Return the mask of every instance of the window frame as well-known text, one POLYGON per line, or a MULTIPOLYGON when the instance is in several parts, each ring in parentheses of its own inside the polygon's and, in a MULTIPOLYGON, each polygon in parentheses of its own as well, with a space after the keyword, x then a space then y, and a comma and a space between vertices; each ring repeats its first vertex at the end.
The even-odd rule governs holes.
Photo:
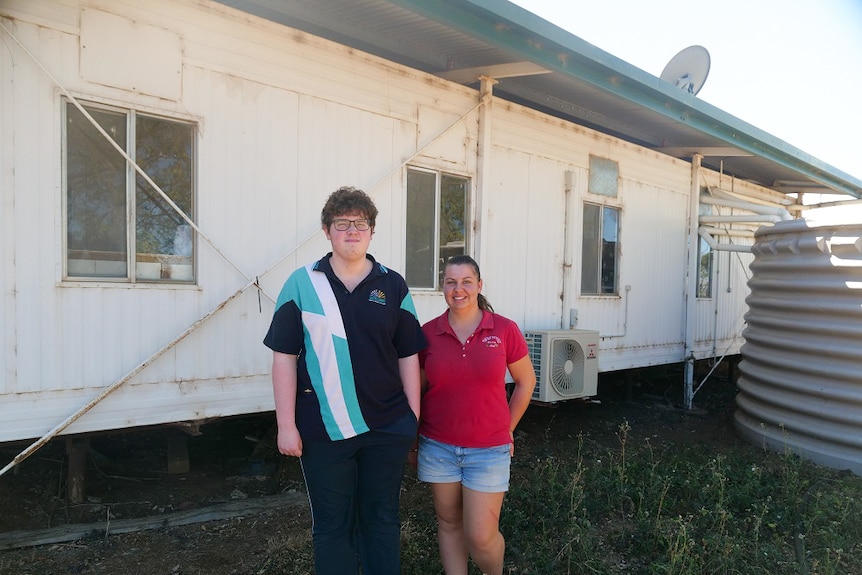
MULTIPOLYGON (((715 251, 699 233, 697 236, 698 240, 697 255, 698 259, 696 293, 696 298, 705 300, 713 298, 714 292, 715 251), (704 294, 702 289, 704 280, 706 280, 706 294, 704 294)), ((710 215, 714 212, 712 206, 704 204, 699 204, 699 215, 710 215)), ((702 188, 700 194, 707 193, 708 188, 702 188)))
MULTIPOLYGON (((190 237, 190 254, 186 256, 174 253, 152 254, 163 266, 170 263, 173 258, 189 259, 190 277, 184 278, 159 277, 155 278, 140 277, 137 265, 139 261, 138 242, 138 189, 140 185, 152 187, 125 158, 117 153, 124 165, 123 174, 124 178, 123 195, 125 202, 125 275, 106 275, 90 274, 70 275, 69 218, 69 136, 68 111, 73 106, 79 115, 79 110, 71 98, 62 97, 61 102, 61 158, 62 262, 61 281, 65 284, 112 286, 157 285, 165 287, 197 286, 199 273, 197 235, 193 228, 189 229, 190 237)), ((130 106, 89 100, 76 100, 88 113, 101 112, 123 116, 125 125, 125 142, 116 141, 133 160, 137 161, 137 133, 139 117, 185 126, 189 129, 189 159, 188 176, 190 213, 186 214, 192 222, 196 222, 198 203, 197 185, 199 122, 194 119, 181 117, 156 111, 148 111, 130 106)), ((168 209, 181 219, 174 209, 168 205, 168 209)), ((176 203, 176 198, 170 198, 176 203)))
POLYGON ((715 251, 704 238, 698 235, 698 277, 696 291, 696 298, 705 300, 712 299, 714 292, 714 282, 713 278, 715 261, 714 257, 715 251))
POLYGON ((404 213, 404 277, 411 291, 424 292, 438 292, 442 290, 440 279, 443 267, 443 248, 440 244, 442 208, 443 178, 448 177, 463 181, 465 189, 464 194, 464 243, 461 253, 469 255, 472 241, 471 211, 474 180, 471 176, 443 170, 415 165, 406 165, 404 175, 404 188, 405 192, 404 213), (434 248, 432 278, 436 278, 432 285, 412 285, 407 264, 407 260, 410 256, 408 249, 410 230, 410 202, 408 184, 410 172, 434 175, 434 191, 433 242, 434 248))
POLYGON ((622 207, 619 199, 620 185, 620 168, 617 160, 593 154, 589 154, 587 189, 589 199, 585 199, 582 205, 581 220, 581 251, 580 294, 585 296, 620 297, 620 284, 619 280, 620 268, 622 221, 622 207), (616 219, 615 241, 613 257, 613 291, 603 292, 602 280, 605 263, 603 245, 606 209, 614 210, 616 219), (589 260, 595 264, 590 272, 595 273, 593 291, 584 292, 588 260, 584 257, 586 253, 586 233, 589 228, 585 220, 587 213, 587 206, 595 206, 598 210, 598 228, 596 236, 593 257, 589 260))
POLYGON ((581 244, 581 265, 580 292, 581 296, 600 297, 619 297, 620 291, 620 272, 622 221, 622 208, 614 204, 585 200, 583 204, 581 221, 582 225, 581 244), (584 255, 587 249, 586 240, 584 233, 588 227, 583 223, 586 215, 586 206, 592 206, 598 209, 598 232, 596 236, 597 240, 593 246, 595 261, 595 291, 585 291, 585 260, 584 255), (605 210, 613 210, 616 215, 616 224, 614 252, 613 290, 609 292, 602 291, 602 270, 604 266, 603 245, 602 239, 605 231, 605 210))

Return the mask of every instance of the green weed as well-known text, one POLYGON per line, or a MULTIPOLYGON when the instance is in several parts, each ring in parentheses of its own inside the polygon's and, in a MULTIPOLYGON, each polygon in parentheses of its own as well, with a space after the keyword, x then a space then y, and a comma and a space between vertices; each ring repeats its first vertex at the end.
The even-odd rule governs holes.
MULTIPOLYGON (((721 449, 721 453, 695 441, 661 445, 637 436, 637 429, 624 420, 616 429, 616 444, 608 447, 579 434, 566 445, 551 441, 527 459, 516 459, 500 523, 507 542, 505 571, 506 575, 836 575, 862 575, 862 477, 818 466, 789 453, 771 453, 746 444, 721 449)), ((406 479, 402 523, 402 563, 404 575, 443 575, 437 553, 435 517, 426 487, 412 479, 406 479)), ((260 573, 307 572, 311 551, 288 546, 270 551, 274 554, 260 573)), ((480 575, 472 564, 470 575, 480 575)))

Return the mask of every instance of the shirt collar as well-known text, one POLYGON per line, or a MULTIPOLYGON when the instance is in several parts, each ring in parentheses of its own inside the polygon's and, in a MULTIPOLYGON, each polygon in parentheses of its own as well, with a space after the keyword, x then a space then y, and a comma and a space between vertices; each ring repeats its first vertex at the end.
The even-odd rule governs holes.
MULTIPOLYGON (((325 273, 327 276, 334 277, 335 275, 332 269, 330 260, 333 254, 329 252, 322 258, 314 263, 312 270, 325 273)), ((365 257, 372 262, 373 265, 371 275, 375 276, 383 275, 388 273, 388 269, 384 266, 375 260, 371 254, 366 253, 365 257)))
MULTIPOLYGON (((455 336, 454 331, 448 321, 448 310, 442 313, 436 320, 435 329, 437 335, 448 333, 455 336)), ((476 333, 483 330, 490 330, 494 328, 494 313, 487 311, 483 311, 482 319, 476 329, 476 333)))

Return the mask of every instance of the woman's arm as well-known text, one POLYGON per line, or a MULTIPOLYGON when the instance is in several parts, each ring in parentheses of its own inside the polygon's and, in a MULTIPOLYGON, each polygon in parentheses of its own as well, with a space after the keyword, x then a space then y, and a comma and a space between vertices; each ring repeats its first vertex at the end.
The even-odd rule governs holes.
POLYGON ((297 356, 275 352, 273 356, 272 377, 278 431, 277 444, 279 452, 283 454, 298 457, 302 455, 302 441, 296 425, 295 418, 297 387, 297 356))
POLYGON ((536 382, 535 371, 528 354, 508 366, 509 371, 514 381, 515 386, 509 402, 510 419, 509 428, 512 434, 522 417, 530 403, 536 382))

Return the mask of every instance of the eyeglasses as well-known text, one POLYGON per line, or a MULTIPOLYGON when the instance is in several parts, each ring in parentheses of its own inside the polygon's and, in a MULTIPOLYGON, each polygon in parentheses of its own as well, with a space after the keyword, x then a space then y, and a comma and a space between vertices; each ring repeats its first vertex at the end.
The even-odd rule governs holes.
POLYGON ((370 224, 368 219, 358 219, 354 220, 344 219, 337 219, 332 221, 333 227, 338 231, 347 231, 352 223, 357 231, 366 231, 370 229, 370 224))

